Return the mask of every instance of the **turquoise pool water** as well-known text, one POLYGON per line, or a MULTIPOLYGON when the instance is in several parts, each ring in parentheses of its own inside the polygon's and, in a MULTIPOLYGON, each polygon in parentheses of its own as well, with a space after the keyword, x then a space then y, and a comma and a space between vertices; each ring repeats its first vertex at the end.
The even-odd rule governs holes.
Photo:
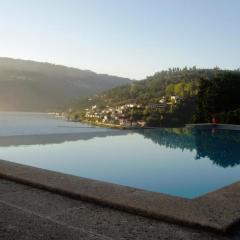
POLYGON ((220 130, 216 131, 204 130, 197 130, 193 131, 183 128, 151 130, 125 131, 105 129, 92 127, 78 123, 71 123, 45 114, 25 113, 0 113, 0 158, 6 160, 38 167, 94 179, 110 182, 177 196, 192 198, 205 194, 240 180, 240 131, 234 131, 220 130))

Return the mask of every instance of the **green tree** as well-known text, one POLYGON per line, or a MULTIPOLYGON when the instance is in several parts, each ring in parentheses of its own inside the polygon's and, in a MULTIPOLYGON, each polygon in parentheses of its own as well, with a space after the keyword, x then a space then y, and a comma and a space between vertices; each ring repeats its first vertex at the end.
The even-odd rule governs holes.
POLYGON ((228 113, 226 112, 232 111, 240 107, 240 96, 239 92, 240 86, 240 74, 237 72, 220 72, 212 79, 201 79, 199 89, 197 105, 196 122, 207 122, 211 121, 212 116, 223 112, 228 113))

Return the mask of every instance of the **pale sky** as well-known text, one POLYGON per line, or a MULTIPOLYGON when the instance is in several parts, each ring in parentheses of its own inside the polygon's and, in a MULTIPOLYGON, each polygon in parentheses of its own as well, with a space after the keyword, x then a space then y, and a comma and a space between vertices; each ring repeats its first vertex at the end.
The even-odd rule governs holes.
POLYGON ((100 73, 104 73, 137 79, 142 79, 155 72, 172 67, 196 66, 203 68, 209 68, 217 66, 224 68, 235 69, 240 67, 240 0, 235 0, 0 0, 0 56, 43 61, 86 69, 100 73))

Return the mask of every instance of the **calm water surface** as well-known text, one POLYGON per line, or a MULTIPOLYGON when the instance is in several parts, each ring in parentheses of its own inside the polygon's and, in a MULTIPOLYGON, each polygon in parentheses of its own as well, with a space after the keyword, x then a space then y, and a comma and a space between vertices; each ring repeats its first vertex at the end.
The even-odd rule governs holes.
POLYGON ((223 130, 219 131, 192 131, 182 128, 153 130, 123 131, 92 127, 78 123, 72 123, 45 114, 35 113, 0 113, 0 158, 6 160, 80 176, 139 188, 162 193, 190 198, 199 196, 240 180, 240 132, 223 130))

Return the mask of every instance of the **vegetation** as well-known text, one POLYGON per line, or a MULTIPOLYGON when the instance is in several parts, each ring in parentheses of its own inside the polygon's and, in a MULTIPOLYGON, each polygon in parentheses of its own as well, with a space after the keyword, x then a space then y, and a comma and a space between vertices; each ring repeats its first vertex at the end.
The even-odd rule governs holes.
POLYGON ((220 72, 212 79, 201 79, 199 87, 196 116, 195 117, 195 122, 211 122, 211 117, 216 117, 223 123, 231 123, 240 124, 240 96, 239 92, 240 86, 240 72, 238 71, 232 72, 229 71, 225 72, 220 72))
POLYGON ((68 106, 72 105, 82 97, 92 95, 117 86, 130 83, 129 79, 101 74, 97 74, 93 72, 86 70, 85 71, 73 68, 45 63, 41 63, 37 62, 11 59, 7 58, 0 58, 0 110, 15 111, 52 111, 60 109, 64 109, 68 106))
POLYGON ((214 115, 219 119, 219 121, 222 123, 239 124, 240 124, 240 108, 237 109, 232 111, 222 112, 214 115))
POLYGON ((75 107, 78 113, 93 105, 97 105, 99 109, 103 109, 107 106, 116 107, 131 103, 139 104, 144 107, 140 109, 135 108, 128 112, 128 117, 134 120, 145 120, 149 126, 165 126, 169 127, 178 126, 183 126, 184 124, 196 122, 210 122, 213 115, 217 115, 222 122, 233 123, 239 123, 239 116, 240 102, 238 90, 240 86, 240 74, 239 70, 233 71, 222 70, 218 68, 210 69, 199 69, 193 67, 184 69, 175 68, 160 72, 148 77, 144 80, 140 81, 135 81, 128 85, 120 86, 104 92, 99 95, 91 97, 91 99, 85 98, 80 101, 75 107), (166 111, 158 110, 151 111, 145 107, 151 104, 158 104, 164 96, 169 106, 166 111), (171 104, 171 96, 177 96, 182 100, 175 104, 171 104))
POLYGON ((122 114, 132 121, 145 121, 148 126, 165 126, 169 127, 178 126, 182 126, 187 123, 211 122, 213 115, 223 123, 227 123, 240 124, 240 70, 232 71, 228 71, 217 68, 212 69, 182 68, 173 68, 166 71, 158 72, 142 81, 131 81, 128 79, 105 75, 57 65, 4 58, 0 58, 0 110, 25 111, 46 111, 65 110, 71 107, 73 110, 70 115, 72 119, 77 121, 84 117, 86 108, 91 110, 91 106, 97 105, 98 111, 104 110, 107 106, 115 110, 120 106, 131 104, 141 107, 134 107, 130 109, 125 109, 122 114), (168 107, 159 109, 149 108, 149 105, 162 103, 163 98, 168 107), (176 102, 172 100, 171 96, 176 96, 181 100, 176 102))
POLYGON ((173 110, 173 111, 166 113, 164 117, 161 122, 162 126, 169 127, 174 127, 183 126, 188 123, 192 123, 193 122, 196 106, 196 96, 191 96, 193 97, 185 97, 173 110))
POLYGON ((196 95, 198 87, 198 82, 201 78, 206 77, 212 78, 214 74, 212 70, 203 70, 194 68, 186 68, 182 69, 176 68, 170 69, 167 71, 158 72, 142 81, 134 81, 131 85, 127 86, 123 86, 114 88, 104 93, 102 97, 109 102, 122 102, 123 100, 128 101, 134 100, 138 103, 142 103, 149 102, 150 98, 153 102, 155 98, 158 98, 165 95, 177 95, 181 97, 186 97, 196 95))

